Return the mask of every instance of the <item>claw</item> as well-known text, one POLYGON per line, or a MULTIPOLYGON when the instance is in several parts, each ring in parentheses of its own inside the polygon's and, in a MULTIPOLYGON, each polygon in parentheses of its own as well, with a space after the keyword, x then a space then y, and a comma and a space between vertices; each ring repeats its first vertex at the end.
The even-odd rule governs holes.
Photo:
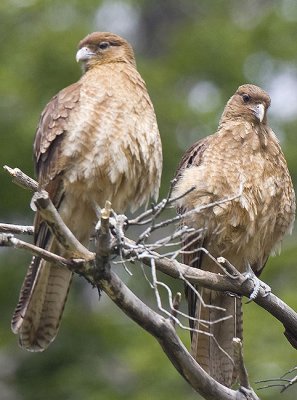
POLYGON ((254 276, 250 278, 253 282, 254 283, 254 287, 252 292, 249 297, 249 301, 251 301, 255 300, 259 293, 261 286, 261 282, 254 274, 254 276))
POLYGON ((256 276, 250 267, 249 265, 249 271, 244 274, 245 278, 253 281, 254 287, 250 295, 249 296, 249 300, 246 302, 248 303, 255 300, 259 294, 261 287, 265 292, 263 296, 264 297, 268 296, 271 292, 271 289, 269 285, 262 281, 258 278, 256 276))
POLYGON ((254 391, 250 388, 249 389, 242 386, 240 386, 238 390, 243 394, 244 394, 247 399, 251 399, 260 400, 259 398, 254 391))

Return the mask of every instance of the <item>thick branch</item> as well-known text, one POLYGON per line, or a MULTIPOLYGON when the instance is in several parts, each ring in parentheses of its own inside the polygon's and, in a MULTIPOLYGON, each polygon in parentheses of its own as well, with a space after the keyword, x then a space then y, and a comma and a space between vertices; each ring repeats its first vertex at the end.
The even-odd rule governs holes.
POLYGON ((83 258, 86 260, 90 260, 94 258, 94 254, 92 253, 79 242, 75 237, 70 230, 64 223, 60 215, 52 203, 46 191, 43 191, 35 193, 32 200, 34 203, 43 219, 48 225, 55 237, 58 241, 65 249, 70 251, 74 255, 79 258, 83 258))
MULTIPOLYGON (((169 319, 166 319, 155 312, 148 307, 123 283, 115 273, 108 271, 100 279, 98 283, 99 288, 103 289, 110 298, 132 319, 139 325, 155 337, 170 360, 177 370, 189 383, 189 384, 207 400, 215 400, 219 399, 224 400, 242 400, 247 398, 245 394, 240 391, 234 391, 218 383, 204 371, 188 352, 176 333, 169 319)), ((259 398, 255 395, 249 399, 257 399, 259 398)))

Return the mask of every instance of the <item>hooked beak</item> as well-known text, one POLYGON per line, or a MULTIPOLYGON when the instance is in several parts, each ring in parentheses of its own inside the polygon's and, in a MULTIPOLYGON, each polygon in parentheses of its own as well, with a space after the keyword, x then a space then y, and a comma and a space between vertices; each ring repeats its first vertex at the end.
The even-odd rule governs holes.
POLYGON ((76 56, 76 61, 78 62, 82 61, 86 61, 95 55, 95 53, 91 51, 88 47, 83 47, 77 51, 76 56))
POLYGON ((253 106, 253 110, 254 114, 259 121, 262 122, 264 118, 265 114, 265 108, 263 104, 261 103, 257 104, 254 108, 253 106))

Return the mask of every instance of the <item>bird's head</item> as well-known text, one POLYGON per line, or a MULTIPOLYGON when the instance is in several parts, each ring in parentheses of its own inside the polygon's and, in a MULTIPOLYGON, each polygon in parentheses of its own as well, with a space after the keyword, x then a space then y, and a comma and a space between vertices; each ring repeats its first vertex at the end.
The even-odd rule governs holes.
POLYGON ((76 55, 77 62, 81 62, 84 73, 85 72, 97 65, 100 65, 108 63, 123 62, 134 64, 135 66, 135 62, 133 50, 130 44, 125 40, 119 36, 108 32, 95 32, 86 36, 84 39, 80 41, 76 55))
POLYGON ((245 84, 240 86, 235 93, 228 102, 226 106, 222 117, 233 118, 237 119, 241 118, 249 122, 256 124, 267 124, 267 109, 269 108, 271 101, 269 96, 264 90, 257 86, 250 84, 245 84))

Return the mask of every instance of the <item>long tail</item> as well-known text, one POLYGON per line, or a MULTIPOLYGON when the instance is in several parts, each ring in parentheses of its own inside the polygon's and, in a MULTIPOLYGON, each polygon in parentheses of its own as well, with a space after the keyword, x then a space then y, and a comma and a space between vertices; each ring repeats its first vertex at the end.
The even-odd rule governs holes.
MULTIPOLYGON (((11 326, 14 333, 19 335, 19 342, 22 347, 30 351, 44 351, 55 338, 58 332, 64 308, 67 298, 72 278, 72 272, 65 267, 61 267, 52 262, 48 262, 37 257, 33 257, 32 261, 24 281, 20 294, 19 300, 12 319, 11 326)), ((65 223, 83 245, 88 244, 92 228, 92 223, 95 219, 95 214, 92 206, 88 203, 83 202, 79 197, 65 193, 61 189, 56 196, 54 202, 61 216, 65 223)), ((35 219, 35 243, 40 247, 67 258, 69 254, 59 246, 46 224, 41 219, 37 212, 35 219)))
MULTIPOLYGON (((19 334, 19 342, 22 347, 30 351, 44 351, 55 338, 58 332, 72 277, 72 272, 67 269, 34 257, 29 268, 22 287, 18 304, 15 310, 12 320, 12 329, 14 333, 19 334)), ((49 249, 55 253, 53 242, 49 249)))
POLYGON ((233 347, 232 338, 237 337, 242 338, 242 308, 241 299, 223 293, 203 288, 199 290, 206 307, 201 302, 198 298, 196 301, 196 312, 195 317, 200 321, 195 321, 194 328, 206 333, 201 333, 193 332, 191 342, 191 352, 193 356, 202 367, 216 380, 229 388, 236 381, 237 377, 236 367, 233 360, 233 347), (215 322, 225 317, 231 317, 220 322, 215 322), (219 310, 216 307, 224 308, 226 311, 219 310))

